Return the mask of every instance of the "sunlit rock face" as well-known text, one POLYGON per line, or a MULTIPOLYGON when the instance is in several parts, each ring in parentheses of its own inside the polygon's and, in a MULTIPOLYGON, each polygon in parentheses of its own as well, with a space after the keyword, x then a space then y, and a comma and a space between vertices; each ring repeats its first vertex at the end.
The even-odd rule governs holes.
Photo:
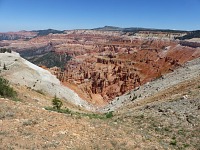
MULTIPOLYGON (((63 84, 73 89, 84 99, 88 101, 99 105, 101 104, 105 104, 115 98, 145 83, 160 77, 165 74, 172 71, 188 61, 200 56, 199 48, 180 45, 178 41, 168 39, 142 38, 134 38, 132 39, 128 36, 112 36, 104 38, 99 35, 83 34, 81 33, 80 37, 71 43, 64 44, 61 46, 57 44, 57 49, 62 49, 62 53, 73 56, 73 58, 66 64, 64 72, 59 69, 52 68, 52 72, 63 82, 63 84), (83 42, 83 39, 88 39, 83 42), (65 46, 66 50, 63 50, 65 46)), ((78 36, 76 34, 69 36, 78 36)))
MULTIPOLYGON (((184 33, 154 32, 146 31, 138 32, 134 34, 129 33, 125 33, 121 31, 107 31, 85 30, 72 30, 70 31, 66 31, 61 34, 50 34, 43 36, 37 36, 28 40, 2 41, 1 44, 8 48, 10 47, 19 52, 27 59, 40 58, 47 53, 51 53, 51 55, 57 57, 55 65, 57 67, 47 68, 46 69, 50 70, 62 83, 64 85, 76 92, 81 98, 91 103, 98 105, 104 105, 115 98, 126 93, 135 88, 136 88, 145 83, 156 79, 167 73, 172 71, 188 61, 196 58, 200 56, 200 49, 198 44, 196 43, 174 40, 175 37, 184 35, 184 33), (57 66, 59 62, 63 63, 62 68, 57 66)), ((45 67, 44 61, 39 62, 35 61, 36 64, 45 67)), ((53 62, 53 57, 45 57, 43 58, 53 62)))

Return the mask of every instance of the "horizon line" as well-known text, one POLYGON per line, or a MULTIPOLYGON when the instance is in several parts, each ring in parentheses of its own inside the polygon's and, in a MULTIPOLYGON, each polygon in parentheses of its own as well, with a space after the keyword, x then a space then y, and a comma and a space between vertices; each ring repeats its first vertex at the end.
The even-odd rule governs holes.
MULTIPOLYGON (((47 30, 54 30, 61 31, 76 30, 95 30, 108 27, 113 28, 118 28, 122 30, 127 29, 135 28, 136 29, 142 29, 146 30, 144 29, 151 30, 166 30, 179 31, 183 31, 187 32, 200 30, 200 29, 194 29, 190 30, 182 29, 177 29, 161 28, 145 27, 121 27, 109 25, 106 25, 102 27, 88 28, 80 28, 64 29, 59 29, 53 28, 49 27, 51 28, 34 29, 27 30, 25 29, 20 30, 0 31, 0 33, 18 32, 22 32, 23 31, 28 32, 47 30)), ((114 30, 112 31, 116 31, 118 30, 114 30)), ((107 31, 109 31, 108 29, 107 31)))

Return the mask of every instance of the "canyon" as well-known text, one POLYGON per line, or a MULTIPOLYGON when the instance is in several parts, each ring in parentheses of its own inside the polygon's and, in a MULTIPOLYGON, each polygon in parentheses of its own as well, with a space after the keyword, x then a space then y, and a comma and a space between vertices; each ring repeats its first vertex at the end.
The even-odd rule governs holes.
POLYGON ((153 31, 141 31, 127 32, 118 29, 110 31, 109 26, 101 29, 85 30, 67 30, 62 33, 50 33, 46 35, 40 35, 39 32, 33 32, 32 34, 25 32, 20 33, 22 39, 13 40, 2 40, 0 43, 4 48, 8 48, 20 53, 21 56, 49 71, 59 79, 63 85, 76 92, 81 98, 94 105, 99 106, 104 106, 116 98, 137 88, 146 83, 162 77, 164 75, 171 72, 180 67, 185 63, 196 58, 200 57, 200 46, 198 42, 176 40, 177 37, 185 36, 187 32, 153 31), (34 35, 34 36, 27 40, 23 39, 25 35, 27 36, 34 35))
MULTIPOLYGON (((0 76, 8 80, 9 85, 17 92, 17 100, 7 97, 0 96, 0 149, 4 150, 11 149, 164 149, 200 149, 199 144, 199 129, 200 117, 199 113, 200 105, 200 50, 198 37, 182 40, 179 39, 187 36, 188 32, 156 31, 143 31, 126 32, 119 28, 104 27, 99 29, 85 30, 57 31, 53 30, 42 31, 37 32, 35 36, 28 39, 23 36, 16 40, 0 40, 0 76), (63 105, 60 110, 52 110, 46 108, 52 108, 52 100, 55 95, 62 101, 63 105), (112 114, 108 118, 107 114, 112 114)), ((8 33, 12 35, 16 33, 8 33)))

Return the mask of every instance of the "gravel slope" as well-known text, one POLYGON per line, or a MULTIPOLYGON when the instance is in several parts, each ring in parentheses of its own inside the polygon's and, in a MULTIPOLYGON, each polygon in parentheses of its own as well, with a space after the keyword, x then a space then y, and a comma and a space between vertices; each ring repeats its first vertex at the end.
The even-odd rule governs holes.
MULTIPOLYGON (((151 150, 155 149, 164 150, 178 149, 193 150, 200 149, 199 145, 200 137, 200 63, 200 58, 186 64, 181 68, 159 79, 140 87, 139 89, 122 96, 107 107, 102 109, 97 110, 103 112, 114 110, 118 110, 113 113, 114 117, 107 119, 92 119, 78 115, 64 114, 44 110, 44 107, 51 105, 51 99, 29 88, 37 89, 41 88, 50 91, 62 86, 57 83, 57 79, 49 74, 45 70, 37 71, 41 69, 36 66, 30 66, 26 61, 13 54, 8 54, 4 55, 0 55, 0 60, 10 60, 8 70, 0 72, 3 75, 14 83, 22 101, 15 102, 8 99, 0 98, 0 149, 4 150, 11 149, 58 149, 62 150, 67 149, 120 149, 151 150), (133 100, 134 94, 141 97, 133 100), (18 85, 18 81, 20 85, 26 85, 27 87, 18 85), (42 75, 46 76, 44 81, 42 75), (47 84, 47 87, 42 84, 47 84)), ((74 111, 78 111, 79 108, 74 108, 74 111)), ((84 108, 92 108, 87 105, 84 108)), ((69 108, 68 102, 65 106, 69 108)))
POLYGON ((156 80, 145 84, 130 92, 114 99, 112 102, 105 107, 103 108, 99 108, 98 111, 102 112, 113 111, 121 107, 130 103, 142 101, 146 98, 151 96, 155 94, 163 91, 169 88, 177 85, 188 80, 190 80, 194 78, 200 77, 200 58, 198 58, 196 59, 191 61, 187 63, 183 66, 171 73, 167 74, 156 80))

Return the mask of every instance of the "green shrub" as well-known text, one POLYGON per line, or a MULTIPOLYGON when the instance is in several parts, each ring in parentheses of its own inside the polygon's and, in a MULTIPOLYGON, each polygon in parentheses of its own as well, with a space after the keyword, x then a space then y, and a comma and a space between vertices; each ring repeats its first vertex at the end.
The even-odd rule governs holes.
POLYGON ((0 77, 0 96, 4 97, 15 98, 16 98, 17 94, 15 90, 14 92, 14 89, 11 87, 10 86, 8 80, 4 79, 5 78, 0 77))
POLYGON ((67 107, 66 109, 61 109, 57 111, 60 113, 71 114, 72 113, 67 107))
POLYGON ((61 108, 63 104, 61 100, 55 96, 54 97, 52 100, 52 104, 54 109, 59 110, 61 109, 59 108, 61 108))
POLYGON ((184 148, 190 147, 189 146, 189 144, 185 143, 187 144, 183 144, 184 148))
POLYGON ((172 140, 170 143, 170 145, 174 145, 174 147, 177 143, 176 140, 172 140))
POLYGON ((176 137, 173 137, 171 143, 170 141, 170 145, 175 145, 173 146, 177 145, 176 137))
POLYGON ((113 112, 110 112, 103 114, 87 113, 82 113, 73 111, 67 108, 63 109, 58 109, 55 107, 45 107, 46 110, 55 111, 59 113, 61 113, 73 115, 80 117, 89 117, 91 119, 105 119, 112 118, 113 116, 113 112))
POLYGON ((6 52, 11 53, 11 50, 9 49, 4 48, 0 48, 0 53, 5 53, 6 52))
POLYGON ((107 113, 106 114, 106 118, 112 118, 113 116, 113 112, 111 111, 107 113))

